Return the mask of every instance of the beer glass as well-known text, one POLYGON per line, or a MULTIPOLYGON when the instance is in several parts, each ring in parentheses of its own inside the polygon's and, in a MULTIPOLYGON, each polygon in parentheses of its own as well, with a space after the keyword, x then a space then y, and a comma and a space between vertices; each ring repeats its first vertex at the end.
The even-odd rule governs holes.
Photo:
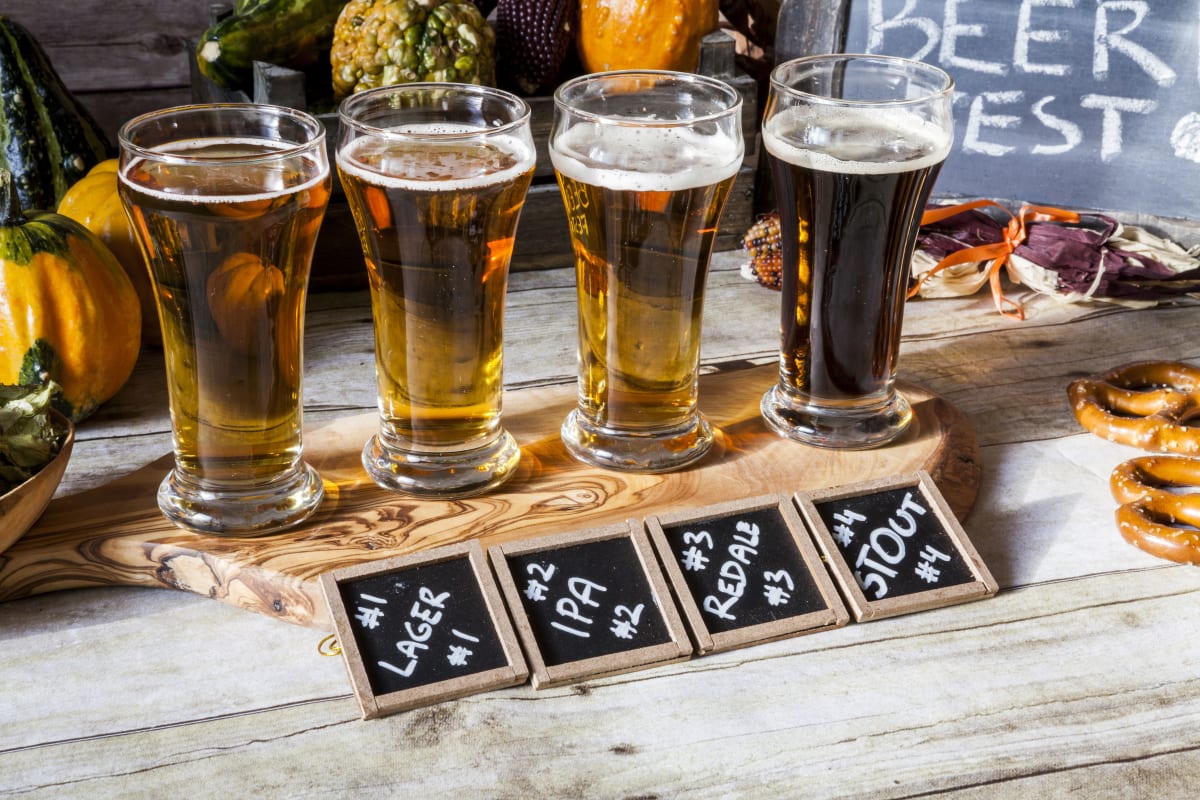
POLYGON ((318 507, 324 493, 320 476, 302 460, 302 348, 305 305, 313 249, 330 194, 330 173, 322 125, 309 115, 289 109, 249 104, 188 106, 152 112, 129 121, 120 130, 119 193, 148 261, 161 325, 174 441, 174 468, 158 488, 158 505, 166 517, 183 527, 215 534, 264 534, 300 523, 318 507))
POLYGON ((555 117, 549 145, 569 223, 576 268, 578 315, 578 403, 560 428, 566 449, 583 462, 618 470, 661 472, 681 468, 703 457, 713 442, 713 430, 697 407, 702 312, 708 265, 721 215, 743 157, 740 95, 722 81, 692 74, 624 71, 590 74, 565 83, 555 93, 555 117))
POLYGON ((340 105, 341 136, 335 160, 356 224, 368 270, 374 321, 380 428, 363 449, 363 464, 375 483, 387 489, 420 496, 464 497, 486 492, 512 476, 519 462, 520 448, 501 424, 504 311, 508 272, 518 220, 536 161, 526 103, 509 93, 487 87, 446 83, 388 86, 350 96, 340 105))
POLYGON ((781 217, 782 285, 780 379, 762 398, 761 411, 768 425, 783 436, 821 447, 862 449, 881 445, 898 437, 912 420, 911 406, 894 387, 907 283, 922 211, 952 142, 952 79, 941 70, 919 62, 882 56, 828 55, 798 59, 778 65, 772 73, 762 129, 781 217))

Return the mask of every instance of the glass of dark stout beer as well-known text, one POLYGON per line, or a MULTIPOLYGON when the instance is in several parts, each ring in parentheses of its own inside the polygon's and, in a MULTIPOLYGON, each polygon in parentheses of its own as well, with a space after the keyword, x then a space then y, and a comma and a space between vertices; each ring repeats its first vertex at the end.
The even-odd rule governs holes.
POLYGON ((896 439, 910 423, 913 409, 895 388, 896 366, 910 263, 924 207, 953 140, 951 109, 953 82, 945 72, 924 63, 882 56, 828 55, 798 59, 779 65, 772 73, 762 131, 780 212, 783 256, 780 379, 763 397, 760 409, 769 426, 782 435, 818 447, 863 449, 881 445, 896 439))
POLYGON ((535 157, 528 104, 507 92, 474 85, 430 83, 391 86, 352 95, 339 106, 341 134, 336 157, 338 171, 356 224, 368 270, 374 321, 380 428, 363 449, 363 464, 375 483, 387 489, 418 496, 465 497, 489 491, 512 476, 520 460, 519 446, 501 424, 504 311, 508 273, 518 221, 534 169, 535 157))
POLYGON ((666 72, 593 73, 568 82, 557 89, 550 152, 568 217, 576 266, 578 314, 578 402, 561 427, 561 437, 570 453, 584 462, 617 470, 660 472, 682 468, 703 457, 713 442, 713 430, 697 406, 702 312, 706 278, 719 220, 743 158, 740 96, 724 82, 696 75, 666 72))
POLYGON ((320 476, 302 460, 302 350, 305 303, 313 249, 330 194, 330 172, 321 123, 296 110, 250 104, 188 106, 152 112, 129 121, 120 130, 119 192, 149 263, 161 323, 176 463, 158 490, 158 505, 168 519, 187 528, 215 534, 253 535, 274 532, 300 523, 318 507, 324 493, 320 476))

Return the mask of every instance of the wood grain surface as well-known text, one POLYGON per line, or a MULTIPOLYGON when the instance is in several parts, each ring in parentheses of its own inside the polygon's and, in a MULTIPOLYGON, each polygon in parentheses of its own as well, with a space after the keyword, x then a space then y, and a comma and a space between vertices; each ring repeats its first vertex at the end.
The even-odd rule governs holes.
POLYGON ((465 500, 443 501, 410 498, 382 491, 370 481, 360 463, 361 447, 378 425, 375 413, 352 415, 317 429, 306 440, 306 459, 324 476, 327 498, 313 519, 290 532, 259 538, 222 537, 185 532, 164 519, 155 505, 155 490, 171 463, 169 455, 91 491, 52 503, 39 523, 0 558, 0 600, 74 587, 105 585, 149 585, 190 591, 295 623, 327 627, 329 623, 316 579, 323 572, 477 537, 484 546, 763 495, 828 487, 922 470, 929 471, 958 517, 965 517, 974 502, 980 479, 978 444, 968 422, 950 403, 916 386, 901 385, 915 408, 915 422, 896 444, 868 451, 835 451, 813 448, 783 439, 767 429, 758 412, 759 398, 775 379, 775 367, 738 365, 702 377, 701 406, 718 428, 718 445, 696 468, 669 474, 623 474, 579 464, 566 452, 557 429, 576 399, 574 384, 510 391, 505 396, 505 424, 523 446, 520 470, 499 492, 465 500))

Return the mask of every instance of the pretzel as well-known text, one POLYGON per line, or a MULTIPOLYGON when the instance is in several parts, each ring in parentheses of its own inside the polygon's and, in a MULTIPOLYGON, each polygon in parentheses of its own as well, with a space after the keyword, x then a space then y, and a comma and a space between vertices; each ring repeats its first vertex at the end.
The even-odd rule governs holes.
POLYGON ((1200 428, 1188 424, 1192 418, 1200 416, 1200 369, 1181 362, 1141 362, 1122 366, 1101 374, 1074 381, 1068 386, 1068 394, 1075 417, 1084 428, 1111 441, 1134 446, 1149 451, 1200 455, 1200 428))
POLYGON ((1122 463, 1110 475, 1110 487, 1113 497, 1121 504, 1116 511, 1117 529, 1128 542, 1157 557, 1181 563, 1200 565, 1200 459, 1174 455, 1137 457, 1122 463), (1196 492, 1172 491, 1172 487, 1196 492))

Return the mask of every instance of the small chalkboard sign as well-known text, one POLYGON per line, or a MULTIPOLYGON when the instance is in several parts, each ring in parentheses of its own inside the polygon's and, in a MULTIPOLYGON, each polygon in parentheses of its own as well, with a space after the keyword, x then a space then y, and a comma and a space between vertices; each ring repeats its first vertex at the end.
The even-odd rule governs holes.
POLYGON ((363 718, 371 718, 497 688, 522 684, 529 674, 505 606, 477 540, 419 553, 345 568, 322 575, 320 580, 363 718))
POLYGON ((489 549, 489 554, 527 656, 535 689, 554 686, 589 677, 598 677, 685 659, 692 653, 685 629, 641 524, 631 523, 503 544, 489 549))
POLYGON ((709 653, 844 626, 850 617, 790 499, 774 496, 722 504, 702 509, 647 518, 646 524, 665 571, 674 588, 698 653, 709 653))
POLYGON ((798 494, 794 497, 858 622, 993 596, 999 588, 929 475, 923 471, 910 475, 798 494))

